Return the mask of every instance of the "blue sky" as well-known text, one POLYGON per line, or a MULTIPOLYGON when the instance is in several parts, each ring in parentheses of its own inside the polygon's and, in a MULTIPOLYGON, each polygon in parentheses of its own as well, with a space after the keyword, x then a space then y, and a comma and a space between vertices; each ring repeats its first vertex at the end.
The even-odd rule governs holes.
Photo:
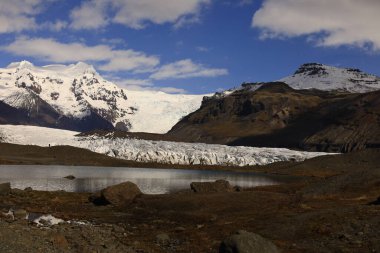
POLYGON ((119 0, 14 0, 0 2, 0 66, 6 66, 11 62, 27 59, 37 65, 57 63, 67 64, 83 61, 93 65, 105 77, 129 89, 147 89, 200 94, 213 92, 220 89, 227 89, 248 81, 269 81, 276 80, 293 73, 299 65, 308 62, 317 62, 337 66, 359 68, 367 72, 380 75, 380 32, 378 31, 380 2, 374 0, 318 0, 119 0))

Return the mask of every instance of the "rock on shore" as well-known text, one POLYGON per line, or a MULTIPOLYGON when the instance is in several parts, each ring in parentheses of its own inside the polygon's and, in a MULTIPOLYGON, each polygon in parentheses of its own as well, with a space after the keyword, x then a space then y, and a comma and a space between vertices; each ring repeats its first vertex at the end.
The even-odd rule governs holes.
POLYGON ((129 204, 137 197, 143 193, 140 190, 137 185, 131 182, 125 182, 123 183, 107 187, 100 192, 90 197, 90 201, 96 204, 102 205, 111 204, 117 206, 123 206, 129 204))
POLYGON ((234 191, 234 189, 227 180, 217 180, 214 182, 192 182, 190 186, 192 191, 196 193, 202 193, 221 192, 230 192, 234 191))

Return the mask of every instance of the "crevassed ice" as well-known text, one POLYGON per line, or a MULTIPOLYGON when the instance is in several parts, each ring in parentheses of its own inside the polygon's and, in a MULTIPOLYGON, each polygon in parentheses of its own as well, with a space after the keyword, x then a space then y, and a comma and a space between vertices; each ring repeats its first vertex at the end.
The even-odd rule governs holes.
POLYGON ((216 165, 235 166, 262 165, 282 161, 300 161, 311 158, 329 154, 318 152, 307 152, 297 151, 281 148, 232 147, 223 145, 214 145, 199 143, 187 143, 116 138, 112 139, 94 136, 86 137, 76 137, 77 132, 33 126, 22 126, 0 125, 0 136, 3 136, 3 141, 18 144, 24 144, 44 146, 53 145, 69 145, 86 149, 113 157, 140 162, 154 162, 166 164, 197 165, 216 165))

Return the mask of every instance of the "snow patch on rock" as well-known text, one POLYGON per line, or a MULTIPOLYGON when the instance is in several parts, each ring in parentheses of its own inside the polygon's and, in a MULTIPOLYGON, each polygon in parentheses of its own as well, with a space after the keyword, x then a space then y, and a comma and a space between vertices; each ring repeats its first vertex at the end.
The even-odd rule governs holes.
POLYGON ((65 221, 61 219, 55 217, 50 214, 46 215, 42 215, 37 217, 38 218, 31 219, 28 217, 27 219, 31 222, 37 225, 38 226, 52 226, 61 224, 66 222, 65 221))

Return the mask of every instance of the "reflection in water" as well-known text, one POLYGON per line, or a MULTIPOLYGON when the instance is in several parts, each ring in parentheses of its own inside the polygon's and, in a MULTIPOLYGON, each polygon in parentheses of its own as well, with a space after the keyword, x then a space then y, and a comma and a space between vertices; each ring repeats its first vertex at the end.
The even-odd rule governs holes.
POLYGON ((264 185, 271 185, 277 183, 269 178, 258 174, 217 171, 180 170, 166 169, 121 168, 101 167, 65 166, 17 166, 11 166, 5 165, 0 167, 0 182, 11 182, 12 188, 16 188, 23 189, 27 187, 31 187, 36 190, 46 190, 50 191, 63 190, 71 192, 95 192, 108 186, 117 184, 122 182, 129 181, 136 183, 143 192, 149 194, 160 194, 189 188, 190 183, 195 181, 199 182, 214 181, 220 179, 228 180, 233 185, 237 185, 243 187, 252 187, 264 185), (63 178, 68 175, 74 175, 77 179, 71 180, 63 178))

